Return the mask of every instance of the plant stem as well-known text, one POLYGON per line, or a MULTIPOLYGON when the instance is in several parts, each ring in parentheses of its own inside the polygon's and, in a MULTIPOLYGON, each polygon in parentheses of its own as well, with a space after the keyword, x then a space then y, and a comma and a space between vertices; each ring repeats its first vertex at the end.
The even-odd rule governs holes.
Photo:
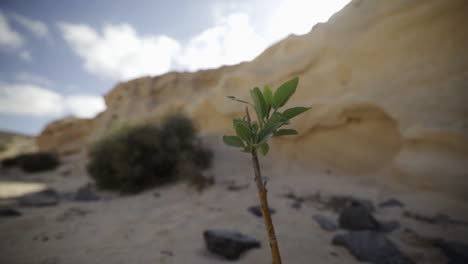
POLYGON ((267 190, 263 181, 261 177, 261 173, 258 159, 256 151, 252 151, 252 158, 255 175, 255 181, 257 186, 259 198, 261 206, 261 210, 263 217, 266 229, 268 234, 272 257, 272 264, 281 264, 281 258, 273 224, 268 204, 267 195, 267 190))

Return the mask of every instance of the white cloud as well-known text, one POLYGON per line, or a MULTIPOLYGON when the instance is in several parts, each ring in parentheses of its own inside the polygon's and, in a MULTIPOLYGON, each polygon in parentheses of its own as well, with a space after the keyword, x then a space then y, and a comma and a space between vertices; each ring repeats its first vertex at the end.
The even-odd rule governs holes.
POLYGON ((236 64, 243 61, 251 60, 261 53, 269 44, 263 37, 258 34, 250 23, 248 15, 244 13, 234 13, 229 15, 225 18, 220 20, 217 25, 202 32, 190 40, 179 58, 179 64, 191 70, 211 68, 217 67, 221 65, 229 65, 236 64))
POLYGON ((180 47, 178 42, 164 35, 158 36, 139 36, 131 26, 127 24, 105 26, 101 35, 90 27, 86 25, 81 25, 62 23, 59 26, 65 39, 76 53, 84 59, 85 67, 86 70, 97 75, 113 79, 122 80, 153 74, 161 74, 170 70, 173 62, 173 58, 178 54, 180 47))
POLYGON ((244 61, 252 60, 270 45, 292 33, 299 34, 307 33, 315 23, 325 21, 335 12, 350 0, 321 1, 299 0, 283 0, 273 7, 267 6, 269 14, 261 30, 253 25, 248 14, 251 7, 233 1, 221 2, 213 6, 214 25, 193 36, 186 44, 182 45, 176 40, 164 35, 138 35, 130 24, 110 25, 105 26, 101 32, 87 25, 63 23, 59 24, 63 36, 76 54, 84 59, 84 66, 87 71, 98 76, 115 80, 125 80, 146 75, 157 75, 172 70, 197 70, 235 64, 244 61))
POLYGON ((32 62, 32 57, 29 51, 25 50, 24 50, 22 51, 18 54, 18 55, 22 60, 28 62, 32 62))
POLYGON ((276 41, 292 33, 298 35, 305 34, 310 31, 315 24, 321 22, 326 22, 330 16, 345 6, 350 0, 317 1, 306 0, 287 0, 283 1, 269 12, 270 14, 267 19, 265 33, 266 38, 272 41, 276 41))
POLYGON ((15 21, 21 25, 36 36, 37 37, 41 38, 45 38, 49 37, 49 32, 48 28, 43 22, 29 18, 25 16, 14 13, 11 13, 9 16, 15 21))
POLYGON ((66 96, 64 102, 65 107, 67 111, 79 117, 87 118, 91 118, 101 111, 105 110, 105 104, 103 98, 101 97, 89 95, 74 95, 70 96, 66 96))
POLYGON ((61 95, 55 92, 33 84, 10 84, 0 83, 0 113, 40 116, 49 116, 56 117, 69 114, 85 118, 93 117, 98 113, 105 109, 105 104, 102 97, 89 95, 61 95))
POLYGON ((20 34, 12 29, 10 25, 6 16, 1 12, 0 13, 0 48, 7 49, 17 49, 23 46, 24 44, 24 40, 20 34))

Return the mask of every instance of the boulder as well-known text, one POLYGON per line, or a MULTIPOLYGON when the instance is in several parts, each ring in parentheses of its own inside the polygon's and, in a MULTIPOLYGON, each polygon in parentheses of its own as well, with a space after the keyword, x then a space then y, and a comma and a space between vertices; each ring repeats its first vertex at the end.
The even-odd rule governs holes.
POLYGON ((12 208, 8 207, 0 207, 0 217, 17 217, 22 215, 21 212, 18 211, 12 208))
POLYGON ((315 215, 312 217, 315 222, 318 223, 321 228, 328 231, 334 231, 338 229, 336 222, 324 216, 320 215, 315 215))
POLYGON ((53 189, 47 189, 42 191, 25 195, 18 198, 19 203, 21 206, 32 207, 36 207, 53 206, 58 204, 59 200, 59 194, 53 189))
POLYGON ((227 230, 206 230, 203 234, 207 249, 211 252, 218 255, 223 257, 229 260, 235 260, 239 259, 240 255, 246 251, 251 249, 260 247, 260 242, 257 240, 248 236, 237 231, 227 230))
POLYGON ((413 264, 414 262, 405 256, 403 254, 395 244, 382 233, 373 231, 352 231, 345 234, 339 234, 334 237, 331 244, 345 247, 360 261, 364 261, 377 264, 413 264))
POLYGON ((435 243, 437 247, 439 247, 445 255, 449 260, 448 264, 464 264, 468 263, 468 245, 460 242, 439 240, 435 243))
POLYGON ((378 222, 372 215, 367 207, 360 203, 356 201, 351 201, 340 213, 338 221, 341 228, 351 230, 379 230, 380 226, 378 222))

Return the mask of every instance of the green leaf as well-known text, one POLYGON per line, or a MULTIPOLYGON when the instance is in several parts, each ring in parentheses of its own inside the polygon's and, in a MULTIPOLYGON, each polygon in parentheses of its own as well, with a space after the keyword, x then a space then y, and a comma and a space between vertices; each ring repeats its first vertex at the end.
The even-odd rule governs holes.
POLYGON ((258 87, 256 87, 250 91, 252 99, 253 99, 258 120, 260 122, 263 120, 267 113, 267 109, 268 107, 264 97, 263 96, 263 95, 258 87))
POLYGON ((264 142, 264 143, 260 145, 260 153, 264 155, 264 156, 268 153, 269 149, 269 146, 267 142, 264 142))
POLYGON ((227 96, 227 98, 231 99, 231 100, 247 104, 251 105, 252 104, 248 102, 237 98, 234 96, 227 96))
POLYGON ((239 137, 235 136, 223 136, 223 140, 225 144, 230 146, 237 147, 244 147, 244 143, 243 142, 239 137))
POLYGON ((298 76, 282 84, 276 91, 273 96, 273 100, 275 109, 277 109, 285 105, 289 99, 294 93, 297 87, 299 80, 298 76))
POLYGON ((243 140, 250 143, 252 142, 251 136, 251 132, 249 128, 246 124, 242 122, 239 122, 235 124, 235 130, 238 137, 243 140))
POLYGON ((281 129, 277 131, 276 131, 273 136, 277 137, 279 136, 292 135, 296 135, 299 133, 296 130, 292 129, 281 129))
POLYGON ((245 146, 241 151, 244 152, 248 153, 252 153, 252 146, 250 145, 245 146))
POLYGON ((275 130, 286 124, 290 122, 286 119, 285 119, 281 113, 275 112, 270 118, 265 125, 265 126, 261 132, 261 135, 258 143, 262 143, 272 137, 275 130))
POLYGON ((258 122, 256 121, 252 121, 251 126, 254 134, 256 134, 258 132, 259 128, 258 122))
POLYGON ((305 107, 292 107, 294 108, 287 109, 287 110, 283 112, 283 116, 287 119, 291 119, 296 116, 310 109, 311 108, 305 107))
POLYGON ((263 95, 267 104, 272 105, 273 103, 273 94, 269 86, 267 85, 266 84, 263 88, 263 95))

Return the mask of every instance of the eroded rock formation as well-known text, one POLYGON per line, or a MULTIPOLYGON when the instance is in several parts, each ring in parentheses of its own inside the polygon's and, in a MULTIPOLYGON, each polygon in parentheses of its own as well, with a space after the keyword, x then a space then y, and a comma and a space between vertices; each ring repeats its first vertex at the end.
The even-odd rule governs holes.
POLYGON ((388 1, 354 0, 325 23, 316 25, 309 33, 301 36, 292 35, 267 49, 253 61, 216 69, 187 73, 172 72, 156 77, 145 77, 119 84, 105 96, 107 110, 92 121, 76 120, 68 127, 67 120, 52 124, 39 137, 39 148, 56 149, 61 153, 68 153, 68 142, 77 148, 83 148, 90 139, 100 134, 118 120, 158 121, 171 110, 185 111, 196 121, 202 132, 220 134, 230 131, 230 117, 241 114, 239 104, 228 101, 225 96, 232 95, 247 100, 249 88, 269 84, 274 87, 294 76, 301 76, 300 86, 290 105, 308 105, 313 109, 295 120, 293 126, 301 131, 301 136, 275 140, 272 147, 294 159, 359 174, 386 170, 400 181, 413 187, 448 192, 467 199, 468 177, 468 92, 468 2, 464 0, 441 1, 437 0, 421 1, 402 0, 388 1))

